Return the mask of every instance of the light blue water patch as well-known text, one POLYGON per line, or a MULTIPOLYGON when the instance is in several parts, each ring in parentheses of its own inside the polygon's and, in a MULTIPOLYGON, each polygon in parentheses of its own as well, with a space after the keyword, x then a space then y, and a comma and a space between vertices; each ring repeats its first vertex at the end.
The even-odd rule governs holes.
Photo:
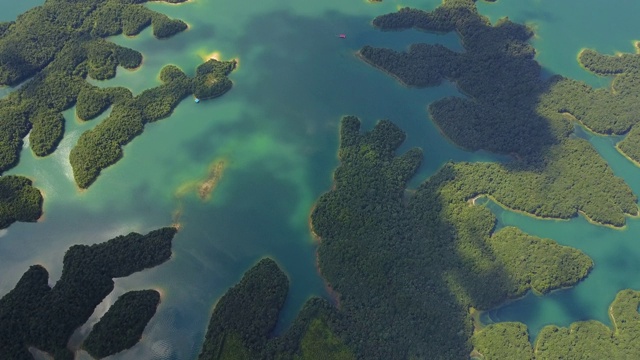
POLYGON ((17 16, 34 7, 44 4, 44 0, 23 0, 19 1, 3 1, 2 6, 2 10, 0 13, 0 22, 11 21, 16 21, 17 16))

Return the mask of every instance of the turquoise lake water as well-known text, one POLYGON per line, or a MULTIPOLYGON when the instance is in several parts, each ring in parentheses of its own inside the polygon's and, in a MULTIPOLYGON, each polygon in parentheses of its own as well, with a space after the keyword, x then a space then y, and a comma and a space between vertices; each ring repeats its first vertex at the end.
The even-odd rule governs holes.
MULTIPOLYGON (((178 6, 154 2, 146 6, 188 22, 189 30, 168 40, 156 40, 148 29, 135 38, 115 37, 111 40, 144 53, 143 66, 134 72, 119 68, 116 79, 94 83, 100 86, 126 86, 136 94, 159 83, 157 74, 165 64, 177 64, 189 74, 213 52, 223 59, 238 58, 240 67, 231 75, 235 87, 221 98, 196 104, 190 98, 182 102, 171 117, 146 126, 144 134, 125 147, 123 160, 105 171, 87 191, 79 192, 73 182, 68 155, 81 133, 95 126, 106 114, 85 124, 75 120, 73 108, 66 112, 66 134, 58 150, 47 158, 35 158, 26 147, 19 165, 7 173, 27 175, 45 193, 44 218, 36 224, 16 224, 0 233, 0 297, 10 290, 30 264, 43 264, 49 271, 51 285, 60 277, 63 254, 70 245, 98 243, 131 231, 144 232, 179 221, 183 227, 174 240, 172 259, 162 265, 116 281, 116 290, 99 307, 90 321, 94 322, 119 295, 130 290, 152 288, 163 290, 162 302, 139 344, 114 359, 188 359, 197 356, 214 302, 264 255, 274 257, 290 277, 291 288, 278 330, 286 328, 308 296, 328 296, 315 266, 316 244, 309 233, 308 216, 315 200, 331 187, 332 172, 337 165, 338 125, 341 116, 351 114, 360 117, 366 130, 381 118, 391 119, 409 134, 402 150, 419 145, 425 152, 425 162, 411 185, 416 186, 447 161, 500 161, 495 155, 462 151, 442 138, 426 114, 427 104, 444 96, 459 95, 452 84, 426 89, 403 88, 394 79, 358 60, 353 54, 365 44, 403 49, 413 42, 440 43, 460 51, 460 43, 456 35, 436 35, 416 31, 378 32, 369 25, 375 16, 397 10, 401 3, 387 0, 380 4, 357 1, 302 2, 291 0, 195 0, 178 6), (223 159, 227 165, 210 201, 202 202, 194 192, 182 193, 189 184, 205 178, 211 163, 223 159), (348 35, 343 41, 336 36, 342 32, 348 35)), ((635 239, 640 237, 640 220, 630 219, 624 231, 588 224, 582 217, 567 221, 540 220, 520 215, 489 204, 499 218, 499 226, 514 225, 529 233, 582 249, 595 260, 595 268, 588 278, 573 289, 557 291, 542 298, 530 295, 484 314, 485 321, 524 321, 534 336, 544 324, 566 325, 575 320, 596 319, 608 323, 607 310, 617 291, 628 287, 640 289, 640 247, 635 246, 635 239)), ((548 72, 576 78, 595 86, 606 86, 610 80, 587 74, 575 61, 580 48, 589 47, 607 53, 634 51, 632 41, 640 38, 635 15, 640 13, 640 2, 582 0, 579 7, 564 2, 501 0, 495 4, 479 4, 480 11, 495 20, 503 16, 535 26, 538 36, 534 41, 539 60, 548 72)), ((615 151, 616 138, 594 137, 578 130, 579 135, 588 138, 616 172, 640 195, 640 170, 615 151)), ((4 0, 0 21, 7 21, 42 1, 11 2, 4 0)), ((433 9, 440 1, 403 1, 402 5, 433 9)), ((77 343, 88 330, 85 325, 71 343, 77 343)), ((0 97, 11 89, 0 89, 0 97)))

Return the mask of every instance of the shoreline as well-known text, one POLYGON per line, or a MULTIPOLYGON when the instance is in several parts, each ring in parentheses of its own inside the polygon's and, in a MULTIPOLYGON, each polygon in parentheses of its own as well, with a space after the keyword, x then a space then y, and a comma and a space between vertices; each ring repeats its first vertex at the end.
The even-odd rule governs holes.
POLYGON ((157 291, 160 297, 160 300, 158 304, 158 308, 160 305, 166 297, 166 291, 164 288, 158 287, 153 287, 152 290, 157 291))
MULTIPOLYGON (((456 82, 443 76, 439 83, 435 85, 431 85, 419 86, 406 84, 401 78, 370 61, 361 54, 360 50, 356 50, 355 56, 362 61, 396 80, 400 85, 408 89, 421 89, 429 87, 435 87, 442 86, 444 82, 451 84, 457 92, 469 99, 473 99, 474 98, 460 88, 456 82)), ((440 135, 449 143, 458 149, 465 151, 472 152, 483 150, 488 151, 484 149, 474 149, 466 148, 456 143, 448 136, 446 134, 435 120, 431 110, 431 106, 434 102, 451 97, 450 95, 441 99, 436 100, 433 102, 426 105, 428 117, 440 135)), ((504 155, 513 156, 513 154, 506 154, 494 153, 497 155, 504 155)), ((424 31, 429 33, 438 33, 440 32, 424 31)), ((425 30, 416 29, 418 30, 423 31, 425 30)), ((447 31, 442 34, 448 33, 447 31)))
POLYGON ((640 168, 640 163, 629 156, 621 149, 619 147, 620 142, 624 141, 623 140, 621 141, 616 143, 614 147, 621 155, 631 162, 632 162, 633 165, 639 168, 640 168))
MULTIPOLYGON (((475 311, 479 321, 481 325, 481 329, 489 325, 494 324, 502 323, 505 321, 501 320, 496 321, 489 316, 491 323, 485 323, 480 320, 480 318, 483 314, 521 300, 528 296, 530 292, 537 297, 544 297, 556 292, 572 289, 587 279, 588 275, 592 271, 593 266, 584 277, 578 280, 575 284, 567 286, 563 286, 556 288, 554 288, 545 293, 541 293, 532 288, 530 288, 521 295, 515 297, 511 297, 507 296, 497 305, 485 310, 480 310, 473 308, 475 311)), ((548 326, 555 326, 554 324, 544 325, 543 329, 548 326)))
POLYGON ((207 54, 201 55, 203 54, 198 54, 201 59, 205 62, 211 59, 213 59, 217 61, 221 61, 222 56, 220 51, 214 51, 212 52, 207 54))
POLYGON ((360 50, 357 50, 354 52, 354 56, 365 63, 391 77, 404 87, 410 89, 420 89, 426 87, 424 86, 421 87, 413 85, 410 85, 406 83, 400 78, 396 75, 392 73, 370 61, 361 54, 360 50))
POLYGON ((319 255, 316 250, 315 262, 315 266, 317 271, 319 275, 322 279, 324 284, 325 289, 327 292, 333 305, 339 310, 342 308, 341 301, 341 294, 333 288, 333 287, 322 275, 321 269, 319 263, 319 255))
MULTIPOLYGON (((316 246, 315 257, 315 267, 318 274, 322 280, 325 288, 329 296, 331 301, 335 307, 339 310, 341 309, 341 294, 333 288, 333 287, 324 277, 321 270, 319 258, 318 248, 316 246)), ((308 217, 308 224, 310 231, 310 233, 317 244, 318 247, 322 241, 321 237, 317 234, 313 228, 312 223, 311 215, 314 211, 316 207, 315 203, 311 209, 310 213, 308 217)))
POLYGON ((630 132, 631 128, 627 129, 624 133, 617 134, 613 132, 609 134, 605 134, 597 132, 591 128, 582 121, 578 119, 572 114, 566 111, 564 112, 559 112, 560 115, 568 119, 569 122, 573 122, 575 123, 586 132, 591 135, 597 137, 610 137, 608 138, 619 136, 625 136, 630 132))
MULTIPOLYGON (((467 200, 467 202, 471 202, 473 199, 472 205, 475 205, 475 200, 481 197, 486 197, 504 210, 516 213, 533 218, 538 220, 553 221, 570 221, 575 218, 581 215, 586 219, 586 221, 594 225, 608 227, 615 230, 625 230, 629 224, 626 223, 622 226, 616 226, 612 224, 606 223, 601 223, 594 220, 589 217, 581 210, 577 210, 575 215, 566 218, 546 216, 541 216, 529 213, 525 211, 511 208, 495 199, 492 195, 488 194, 480 194, 471 199, 467 200)), ((639 217, 640 215, 635 215, 624 213, 625 218, 628 217, 639 217)))

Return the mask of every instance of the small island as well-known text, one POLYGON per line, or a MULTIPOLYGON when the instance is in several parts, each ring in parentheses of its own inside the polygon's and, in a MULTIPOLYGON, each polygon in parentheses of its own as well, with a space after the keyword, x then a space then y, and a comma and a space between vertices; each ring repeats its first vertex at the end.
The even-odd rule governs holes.
POLYGON ((223 359, 227 358, 250 359, 260 358, 259 354, 263 351, 278 319, 278 315, 285 301, 289 286, 289 280, 273 260, 267 258, 262 260, 246 273, 238 284, 230 289, 218 302, 211 317, 204 344, 198 359, 223 359))
POLYGON ((4 176, 0 176, 0 229, 6 228, 16 221, 27 222, 34 222, 41 218, 43 198, 39 190, 32 186, 32 181, 24 177, 9 175, 4 176))
POLYGON ((148 322, 153 317, 160 302, 160 294, 154 290, 129 291, 119 297, 103 316, 98 323, 95 324, 89 335, 85 340, 82 347, 93 357, 99 359, 109 356, 130 348, 139 341, 148 322), (128 331, 121 331, 124 329, 128 329, 128 331))
POLYGON ((212 194, 223 175, 225 167, 225 160, 216 161, 210 165, 209 172, 205 180, 200 183, 198 187, 198 195, 201 200, 205 201, 210 199, 212 194))

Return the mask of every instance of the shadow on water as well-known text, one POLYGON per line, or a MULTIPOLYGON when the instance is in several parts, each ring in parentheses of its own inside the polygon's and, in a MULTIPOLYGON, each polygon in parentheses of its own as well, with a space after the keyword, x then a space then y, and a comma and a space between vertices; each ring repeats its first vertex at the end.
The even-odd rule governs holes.
MULTIPOLYGON (((418 31, 407 31, 407 37, 398 37, 392 32, 381 32, 371 27, 369 17, 351 17, 333 12, 326 13, 323 17, 311 18, 295 15, 287 11, 278 11, 257 18, 247 24, 247 35, 236 40, 240 55, 241 71, 233 75, 237 84, 244 84, 239 96, 245 102, 260 110, 244 117, 241 124, 245 124, 249 121, 261 130, 270 126, 276 128, 275 135, 280 141, 297 142, 304 138, 304 147, 310 151, 311 164, 319 164, 325 170, 335 166, 333 160, 337 143, 337 119, 346 114, 358 114, 365 122, 377 119, 390 119, 406 130, 408 137, 402 151, 417 145, 431 155, 431 161, 424 164, 420 170, 420 175, 425 177, 434 173, 447 160, 466 161, 502 161, 503 157, 481 152, 473 153, 460 149, 443 138, 428 117, 425 105, 444 96, 461 96, 452 84, 445 82, 442 86, 415 90, 401 85, 392 78, 363 63, 355 54, 364 45, 371 42, 403 48, 416 41, 428 41, 456 49, 460 48, 459 38, 454 34, 439 35, 418 31), (339 28, 347 34, 347 39, 338 39, 333 24, 340 24, 339 28), (242 72, 244 67, 269 69, 255 73, 242 72)), ((317 194, 328 187, 327 178, 312 177, 321 181, 313 186, 317 194)))
MULTIPOLYGON (((414 86, 430 86, 446 79, 455 82, 470 99, 448 98, 434 102, 429 106, 434 120, 445 135, 454 142, 470 149, 482 149, 505 154, 515 154, 516 160, 503 165, 512 174, 535 172, 541 174, 548 170, 550 148, 564 144, 566 134, 571 132, 571 125, 557 116, 560 109, 545 109, 545 114, 540 114, 541 96, 547 94, 557 80, 547 81, 550 74, 533 61, 533 50, 528 44, 529 36, 524 35, 523 28, 517 25, 490 27, 466 19, 455 24, 465 43, 465 52, 451 52, 429 45, 400 54, 389 50, 377 58, 374 49, 370 58, 376 65, 397 76, 406 84, 414 86), (435 54, 438 61, 434 61, 428 57, 435 54)), ((609 323, 606 317, 606 309, 612 299, 607 296, 594 296, 597 300, 590 299, 589 294, 611 294, 621 289, 602 288, 609 271, 618 268, 619 272, 633 271, 633 256, 619 263, 612 269, 603 269, 613 259, 623 254, 611 254, 607 260, 593 243, 602 239, 589 238, 591 248, 577 243, 580 239, 573 237, 565 244, 581 249, 595 260, 596 267, 586 280, 572 290, 560 290, 544 297, 537 297, 532 294, 489 313, 495 313, 494 319, 524 321, 529 327, 534 338, 543 325, 551 323, 566 325, 574 321, 592 318, 609 323), (515 309, 506 317, 507 309, 515 309)), ((583 218, 565 222, 567 231, 576 230, 578 222, 582 227, 587 223, 583 218)), ((403 26, 412 27, 408 20, 398 22, 403 26)), ((607 229, 608 236, 621 233, 607 229)), ((509 223, 529 232, 517 222, 509 223)), ((617 279, 627 278, 627 274, 620 274, 617 279)), ((599 243, 601 247, 609 246, 604 242, 599 243)), ((388 20, 388 24, 394 25, 393 20, 388 20)), ((415 26, 425 24, 416 21, 415 26)), ((619 281, 608 281, 619 285, 619 281)), ((473 273, 467 278, 474 279, 473 273)))

